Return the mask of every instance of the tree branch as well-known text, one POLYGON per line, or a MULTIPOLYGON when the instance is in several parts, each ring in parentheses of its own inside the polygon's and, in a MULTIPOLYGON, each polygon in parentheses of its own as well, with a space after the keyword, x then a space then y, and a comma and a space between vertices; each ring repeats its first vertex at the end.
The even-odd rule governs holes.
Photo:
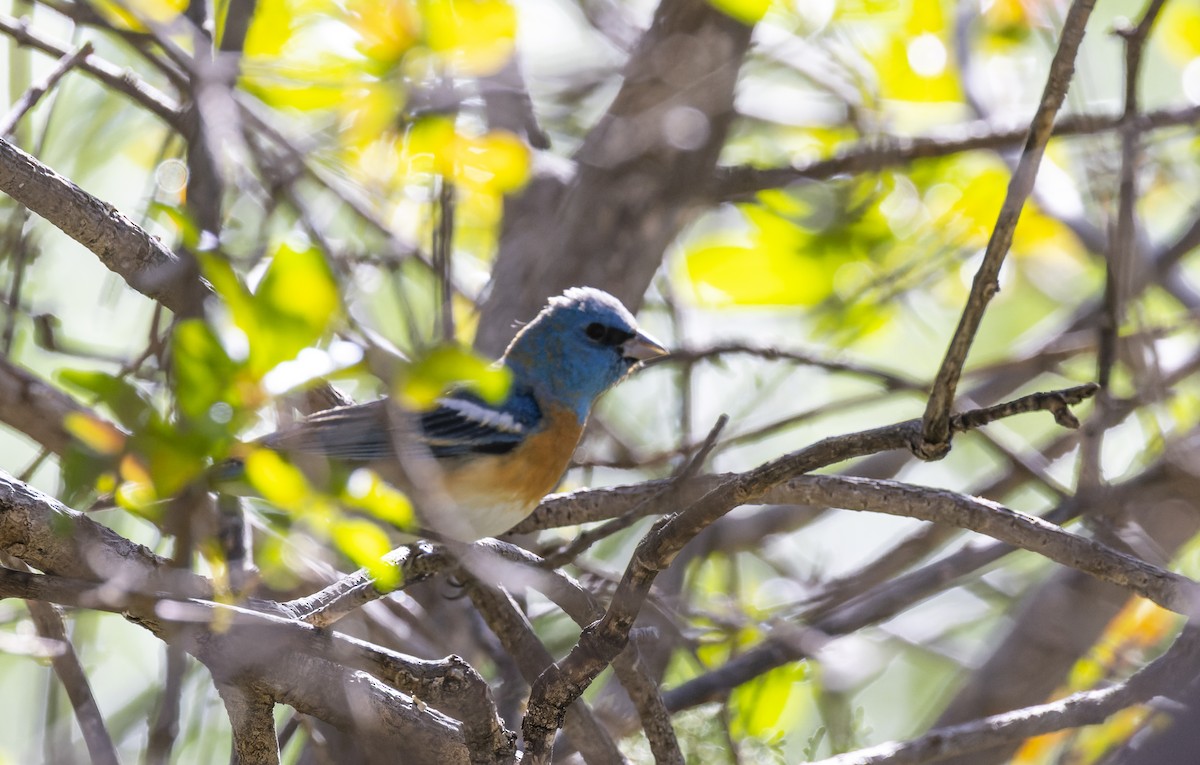
MULTIPOLYGON (((759 501, 767 492, 791 478, 845 460, 892 449, 920 447, 921 421, 912 421, 827 439, 725 480, 694 503, 659 520, 638 545, 603 618, 583 632, 569 655, 544 671, 533 686, 523 731, 532 762, 543 762, 549 755, 549 744, 565 710, 624 647, 633 624, 655 578, 695 535, 736 506, 759 501)), ((1065 405, 1078 402, 1094 394, 1097 388, 1091 384, 1049 394, 1036 394, 1004 404, 954 416, 947 422, 951 434, 1018 412, 1041 408, 1059 412, 1065 405)))
POLYGON ((197 315, 208 293, 204 284, 190 276, 191 272, 186 263, 162 243, 109 204, 93 196, 5 140, 0 139, 0 190, 41 216, 94 253, 105 266, 122 277, 131 287, 181 315, 197 315))
POLYGON ((1115 712, 1161 694, 1174 692, 1192 680, 1200 657, 1200 628, 1188 625, 1167 652, 1126 681, 1108 688, 1077 693, 1059 701, 1030 707, 950 727, 937 729, 905 743, 887 743, 820 761, 813 765, 918 765, 1013 742, 1054 731, 1100 723, 1115 712))
POLYGON ((1010 246, 1024 203, 1032 191, 1041 159, 1052 132, 1054 119, 1065 98, 1074 69, 1076 53, 1095 0, 1074 0, 1064 23, 1059 45, 1051 64, 1041 101, 1031 123, 1029 135, 977 273, 965 308, 934 383, 923 420, 922 436, 915 453, 923 459, 938 459, 948 452, 951 432, 950 413, 962 368, 988 303, 999 289, 998 273, 1010 246))

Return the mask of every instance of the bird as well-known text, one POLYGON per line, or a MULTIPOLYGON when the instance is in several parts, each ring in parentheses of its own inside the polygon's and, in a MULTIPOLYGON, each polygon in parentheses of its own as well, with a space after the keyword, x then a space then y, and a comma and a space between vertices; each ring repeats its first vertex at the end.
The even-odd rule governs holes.
POLYGON ((349 467, 366 466, 402 490, 413 488, 413 465, 434 464, 447 509, 435 518, 421 517, 421 503, 416 504, 423 529, 464 543, 502 534, 524 519, 560 481, 579 442, 594 402, 642 362, 669 354, 665 346, 641 329, 628 309, 610 293, 592 287, 573 287, 550 299, 536 317, 520 329, 496 364, 510 371, 511 384, 503 400, 491 404, 467 388, 451 389, 426 411, 404 412, 387 397, 367 403, 339 407, 315 413, 261 439, 259 444, 298 461, 318 459, 349 467))

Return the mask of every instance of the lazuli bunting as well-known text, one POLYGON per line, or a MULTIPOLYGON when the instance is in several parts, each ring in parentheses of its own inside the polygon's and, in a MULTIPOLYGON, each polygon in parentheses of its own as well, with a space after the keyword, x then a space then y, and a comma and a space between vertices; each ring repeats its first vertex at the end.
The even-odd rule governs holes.
POLYGON ((511 385, 506 398, 495 406, 464 390, 450 392, 429 411, 404 415, 386 399, 316 413, 261 440, 262 445, 299 459, 318 457, 345 464, 369 466, 390 482, 402 488, 412 485, 400 451, 415 439, 421 441, 440 471, 442 488, 452 507, 453 519, 423 519, 438 533, 464 542, 503 533, 525 518, 561 478, 578 443, 592 405, 599 396, 625 376, 636 363, 668 353, 661 344, 639 329, 632 314, 613 296, 595 288, 572 288, 552 299, 536 318, 518 332, 498 363, 511 371, 511 385))

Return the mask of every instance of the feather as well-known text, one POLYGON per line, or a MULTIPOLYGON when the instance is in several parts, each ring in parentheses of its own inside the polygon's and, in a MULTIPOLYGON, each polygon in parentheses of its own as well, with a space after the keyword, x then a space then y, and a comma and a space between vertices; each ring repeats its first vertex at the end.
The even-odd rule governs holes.
MULTIPOLYGON (((507 403, 511 411, 493 409, 468 392, 457 392, 437 401, 435 409, 417 414, 412 422, 415 433, 435 457, 452 457, 471 453, 502 454, 511 451, 536 427, 541 414, 531 396, 512 396, 507 403)), ((288 453, 311 454, 353 462, 368 462, 395 458, 397 418, 409 416, 399 411, 389 409, 386 401, 380 400, 360 405, 337 408, 317 413, 263 439, 264 446, 288 453)))

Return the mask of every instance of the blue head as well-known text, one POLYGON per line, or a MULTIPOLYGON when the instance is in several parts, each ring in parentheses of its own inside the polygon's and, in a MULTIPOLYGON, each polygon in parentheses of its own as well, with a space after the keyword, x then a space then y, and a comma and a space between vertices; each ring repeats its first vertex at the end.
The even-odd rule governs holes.
POLYGON ((542 401, 568 407, 583 421, 596 398, 623 377, 639 361, 667 354, 666 348, 639 330, 633 316, 615 297, 596 288, 570 288, 560 296, 553 297, 537 317, 519 332, 506 350, 502 361, 513 373, 515 385, 531 387, 542 401))

